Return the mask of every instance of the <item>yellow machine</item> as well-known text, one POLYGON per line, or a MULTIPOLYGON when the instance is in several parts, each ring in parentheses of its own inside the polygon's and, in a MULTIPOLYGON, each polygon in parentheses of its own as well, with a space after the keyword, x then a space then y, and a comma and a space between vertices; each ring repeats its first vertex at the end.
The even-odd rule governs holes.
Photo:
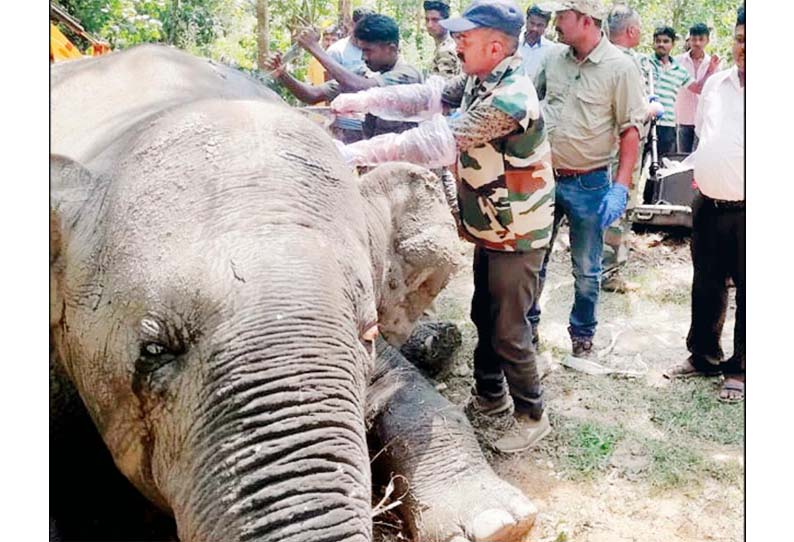
POLYGON ((70 15, 61 7, 50 3, 50 20, 51 24, 50 41, 50 63, 55 62, 80 58, 84 56, 96 56, 110 52, 110 45, 90 35, 75 18, 70 15), (85 39, 91 44, 83 55, 53 22, 61 23, 71 31, 85 39))

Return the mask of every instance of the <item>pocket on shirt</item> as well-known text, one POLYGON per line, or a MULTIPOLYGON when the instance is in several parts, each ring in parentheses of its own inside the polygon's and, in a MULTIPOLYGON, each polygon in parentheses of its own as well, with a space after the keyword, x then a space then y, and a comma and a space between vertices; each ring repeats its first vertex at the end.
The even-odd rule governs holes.
POLYGON ((600 93, 590 89, 588 90, 581 90, 577 92, 576 97, 581 103, 582 119, 585 128, 591 129, 595 129, 604 124, 612 122, 611 107, 611 100, 607 93, 600 93))

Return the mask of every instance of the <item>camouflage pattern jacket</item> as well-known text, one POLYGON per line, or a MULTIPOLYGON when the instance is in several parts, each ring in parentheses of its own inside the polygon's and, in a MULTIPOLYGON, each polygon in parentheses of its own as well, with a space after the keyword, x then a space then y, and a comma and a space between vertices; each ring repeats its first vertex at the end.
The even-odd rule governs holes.
MULTIPOLYGON (((451 107, 460 106, 462 115, 473 115, 476 110, 491 107, 503 112, 516 121, 517 128, 512 132, 461 151, 457 162, 458 199, 464 234, 469 240, 482 247, 498 251, 521 252, 548 246, 552 231, 555 187, 550 150, 536 92, 531 81, 521 70, 521 56, 514 55, 505 59, 483 80, 473 76, 466 77, 465 86, 459 96, 445 90, 444 102, 451 107)), ((450 89, 456 85, 454 80, 447 83, 450 89)))
POLYGON ((450 78, 460 74, 460 64, 457 54, 455 41, 448 33, 446 37, 441 43, 436 43, 435 53, 429 71, 429 75, 439 75, 445 78, 450 78))

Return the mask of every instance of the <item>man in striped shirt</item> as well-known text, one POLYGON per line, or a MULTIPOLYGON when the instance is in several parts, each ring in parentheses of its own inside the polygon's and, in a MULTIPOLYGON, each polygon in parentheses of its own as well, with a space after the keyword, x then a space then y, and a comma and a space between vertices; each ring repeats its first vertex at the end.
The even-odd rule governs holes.
POLYGON ((657 123, 657 149, 659 157, 676 151, 676 130, 675 103, 679 90, 688 86, 692 81, 688 71, 669 55, 675 44, 676 38, 675 30, 668 26, 657 27, 654 33, 654 54, 649 58, 654 80, 654 91, 664 108, 664 115, 657 123))

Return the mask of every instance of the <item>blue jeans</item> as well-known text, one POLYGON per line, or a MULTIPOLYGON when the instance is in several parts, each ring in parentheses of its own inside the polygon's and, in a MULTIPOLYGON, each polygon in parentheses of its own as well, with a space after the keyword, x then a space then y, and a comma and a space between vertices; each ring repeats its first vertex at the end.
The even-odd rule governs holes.
MULTIPOLYGON (((604 230, 600 225, 599 208, 611 185, 609 170, 603 170, 576 176, 556 178, 556 197, 552 240, 546 253, 540 275, 541 293, 545 282, 547 265, 560 222, 565 215, 570 225, 570 239, 573 274, 575 281, 575 291, 574 302, 569 319, 569 332, 571 336, 579 338, 593 338, 597 324, 596 311, 600 289, 604 230)), ((540 319, 539 296, 527 315, 536 329, 540 319)))

